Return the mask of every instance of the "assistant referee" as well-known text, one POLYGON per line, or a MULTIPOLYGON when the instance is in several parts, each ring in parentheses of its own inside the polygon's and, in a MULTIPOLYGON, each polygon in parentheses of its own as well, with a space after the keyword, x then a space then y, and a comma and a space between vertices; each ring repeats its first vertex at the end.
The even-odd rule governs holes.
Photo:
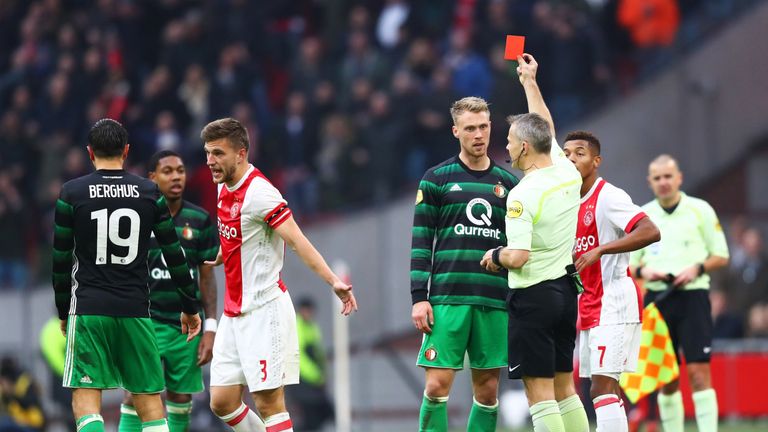
POLYGON ((512 166, 521 170, 525 176, 508 196, 506 219, 507 246, 487 251, 481 263, 487 270, 496 271, 507 267, 510 291, 507 298, 509 317, 509 379, 523 379, 535 432, 588 432, 589 426, 584 408, 575 390, 572 376, 576 329, 578 284, 568 274, 566 266, 572 265, 572 251, 576 232, 582 179, 575 167, 564 155, 554 138, 554 124, 536 82, 537 62, 530 54, 518 56, 518 74, 527 98, 529 113, 509 117, 508 151, 512 166))

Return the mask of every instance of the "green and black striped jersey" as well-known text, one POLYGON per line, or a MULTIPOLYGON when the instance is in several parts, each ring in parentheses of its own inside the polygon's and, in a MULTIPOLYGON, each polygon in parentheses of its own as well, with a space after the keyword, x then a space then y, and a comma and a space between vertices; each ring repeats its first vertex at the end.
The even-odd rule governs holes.
POLYGON ((479 263, 487 250, 506 244, 505 227, 506 195, 519 181, 516 177, 491 161, 489 168, 483 171, 474 171, 469 168, 456 156, 428 170, 420 183, 417 193, 412 234, 411 267, 410 271, 412 303, 428 300, 433 304, 472 304, 504 309, 506 295, 508 290, 506 272, 492 273, 482 268, 479 263))
POLYGON ((55 209, 52 279, 59 319, 65 319, 69 314, 82 315, 100 315, 122 317, 149 317, 149 304, 147 258, 150 236, 153 232, 161 247, 186 313, 194 313, 198 310, 194 294, 194 284, 177 238, 165 199, 153 182, 122 170, 99 170, 91 174, 69 181, 63 185, 55 209))
MULTIPOLYGON (((212 224, 207 211, 183 199, 181 208, 172 219, 195 284, 196 296, 200 302, 199 277, 198 270, 200 265, 207 260, 215 260, 218 250, 218 233, 212 224)), ((161 246, 153 235, 150 241, 148 255, 148 265, 150 277, 150 312, 152 319, 168 324, 180 326, 179 318, 182 307, 176 288, 161 252, 161 246)))

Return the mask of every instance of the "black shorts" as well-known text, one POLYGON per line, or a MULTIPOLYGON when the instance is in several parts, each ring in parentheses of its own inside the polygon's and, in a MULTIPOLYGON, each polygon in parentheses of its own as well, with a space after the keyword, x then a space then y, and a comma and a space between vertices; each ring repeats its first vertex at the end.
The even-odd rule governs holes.
MULTIPOLYGON (((713 330, 713 324, 711 316, 711 308, 708 290, 701 289, 682 291, 673 291, 656 305, 667 324, 675 351, 678 356, 681 348, 687 363, 703 362, 707 364, 710 360, 710 354, 713 330)), ((647 305, 663 292, 657 291, 647 291, 643 302, 647 305)))
POLYGON ((524 289, 511 289, 507 297, 507 307, 509 314, 508 344, 509 356, 509 379, 519 379, 524 376, 553 378, 556 372, 573 372, 573 355, 575 346, 577 310, 577 295, 567 276, 557 279, 543 282, 524 289))

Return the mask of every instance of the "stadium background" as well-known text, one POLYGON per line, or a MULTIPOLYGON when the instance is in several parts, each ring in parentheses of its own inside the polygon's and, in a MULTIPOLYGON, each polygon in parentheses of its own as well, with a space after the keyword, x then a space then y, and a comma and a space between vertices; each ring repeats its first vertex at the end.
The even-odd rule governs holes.
MULTIPOLYGON (((561 136, 571 129, 589 129, 600 137, 604 147, 604 176, 627 190, 639 204, 652 198, 645 181, 647 161, 663 151, 678 157, 685 176, 684 190, 710 201, 724 221, 732 254, 731 267, 715 277, 713 304, 717 305, 720 338, 715 347, 723 363, 719 381, 724 419, 768 416, 768 399, 746 384, 768 380, 768 263, 762 239, 766 228, 768 163, 768 28, 768 3, 760 0, 386 0, 298 0, 289 2, 232 0, 5 0, 0 2, 0 317, 0 354, 13 356, 41 382, 46 410, 57 416, 50 399, 51 383, 36 340, 41 326, 54 313, 49 281, 52 208, 62 182, 90 171, 83 139, 93 121, 107 116, 125 123, 131 138, 130 170, 144 174, 146 158, 158 149, 172 149, 184 154, 188 168, 186 197, 212 210, 215 196, 197 134, 209 119, 232 115, 248 126, 254 163, 278 185, 313 242, 331 260, 344 260, 349 269, 362 310, 350 319, 352 430, 413 430, 424 378, 413 362, 420 339, 409 320, 408 265, 412 205, 415 183, 426 168, 456 153, 457 143, 450 133, 449 103, 462 96, 479 95, 491 101, 493 128, 490 152, 500 161, 506 136, 505 115, 526 110, 512 64, 502 61, 504 34, 526 34, 526 48, 541 64, 539 80, 561 136)), ((295 299, 308 294, 318 300, 321 323, 330 349, 334 304, 327 290, 290 255, 283 276, 295 299)), ((471 398, 467 376, 462 373, 451 398, 451 421, 462 426, 471 398)), ((219 426, 200 415, 192 426, 207 431, 219 426)), ((118 396, 108 394, 104 410, 114 418, 118 396)), ((205 398, 200 398, 196 413, 207 411, 205 398)), ((744 422, 733 430, 749 430, 744 422)))

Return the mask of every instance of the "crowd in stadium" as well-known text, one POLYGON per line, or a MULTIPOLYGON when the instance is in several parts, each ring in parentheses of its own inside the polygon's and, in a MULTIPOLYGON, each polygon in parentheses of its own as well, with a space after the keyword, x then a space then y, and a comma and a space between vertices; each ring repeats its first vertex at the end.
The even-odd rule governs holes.
MULTIPOLYGON (((101 117, 119 119, 130 132, 132 171, 145 174, 144 161, 157 150, 172 149, 184 155, 189 165, 189 197, 210 209, 215 196, 201 150, 200 129, 211 118, 232 115, 248 126, 254 162, 275 181, 299 216, 311 219, 340 210, 380 203, 412 187, 425 169, 445 157, 453 143, 447 108, 459 95, 474 94, 489 99, 495 124, 503 124, 504 115, 524 110, 523 93, 516 87, 514 71, 502 58, 504 35, 511 32, 528 35, 527 47, 546 66, 539 80, 557 121, 565 125, 606 97, 627 91, 642 72, 639 64, 674 39, 642 36, 649 26, 674 35, 681 21, 701 7, 700 2, 661 2, 666 12, 660 22, 641 22, 632 11, 640 7, 639 1, 575 2, 488 0, 418 1, 295 1, 291 2, 207 1, 42 0, 1 2, 0 15, 0 234, 6 243, 21 247, 0 249, 2 285, 20 287, 47 278, 52 207, 62 183, 91 170, 84 147, 86 130, 101 117)), ((731 266, 764 269, 760 242, 754 258, 731 266)), ((750 321, 765 331, 768 312, 753 310, 750 321)), ((503 143, 505 128, 494 128, 492 143, 503 143)), ((500 144, 490 150, 497 156, 504 150, 500 144)))

